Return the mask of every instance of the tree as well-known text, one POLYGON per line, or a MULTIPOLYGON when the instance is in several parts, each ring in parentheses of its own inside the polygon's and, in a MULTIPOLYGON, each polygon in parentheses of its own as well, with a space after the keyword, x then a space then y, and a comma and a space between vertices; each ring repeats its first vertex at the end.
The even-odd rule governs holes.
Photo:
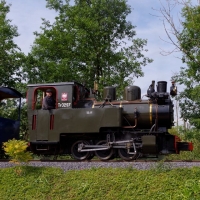
POLYGON ((53 24, 43 18, 42 33, 35 32, 36 38, 31 51, 28 57, 28 63, 26 71, 28 76, 27 77, 29 82, 50 82, 76 80, 80 82, 85 83, 91 88, 96 80, 102 88, 103 85, 113 85, 124 88, 128 83, 132 83, 135 76, 144 76, 141 67, 153 61, 142 54, 147 41, 142 39, 132 39, 136 36, 135 28, 131 23, 126 21, 126 17, 131 11, 125 0, 75 0, 74 5, 70 5, 68 0, 65 3, 61 0, 47 0, 47 7, 55 10, 59 13, 53 24))
MULTIPOLYGON (((17 27, 11 24, 11 20, 7 19, 7 15, 10 11, 10 5, 6 5, 6 1, 2 0, 0 2, 0 75, 1 73, 0 80, 0 86, 8 86, 16 89, 21 92, 24 92, 26 87, 25 83, 22 82, 23 76, 22 69, 25 62, 25 56, 17 45, 14 41, 14 38, 19 36, 17 31, 17 27)), ((16 100, 8 100, 10 99, 0 102, 0 116, 7 117, 11 119, 17 119, 18 103, 16 100)), ((21 120, 21 135, 24 135, 27 131, 27 117, 25 112, 26 108, 23 103, 22 109, 21 120)))
POLYGON ((169 0, 166 8, 164 5, 160 10, 165 20, 164 25, 167 35, 170 41, 175 47, 175 48, 171 53, 175 51, 181 51, 182 55, 182 62, 187 66, 180 69, 182 70, 171 78, 175 80, 180 84, 185 85, 185 90, 181 91, 178 97, 179 103, 181 110, 181 116, 185 121, 189 120, 188 121, 197 128, 200 128, 200 101, 199 96, 200 92, 200 88, 199 84, 200 80, 200 5, 194 5, 189 1, 181 1, 175 0, 171 1, 169 0), (182 6, 181 17, 179 20, 181 27, 182 28, 178 28, 178 26, 175 22, 172 14, 172 10, 176 5, 182 6), (170 30, 166 28, 166 22, 170 25, 170 30))
POLYGON ((1 0, 0 3, 0 75, 1 73, 0 80, 0 85, 6 86, 15 87, 17 83, 21 81, 21 76, 20 67, 22 66, 23 58, 24 60, 24 55, 20 52, 20 48, 14 43, 14 37, 20 36, 17 32, 17 27, 10 24, 11 20, 7 19, 7 17, 6 17, 10 10, 10 8, 6 3, 4 0, 1 0))

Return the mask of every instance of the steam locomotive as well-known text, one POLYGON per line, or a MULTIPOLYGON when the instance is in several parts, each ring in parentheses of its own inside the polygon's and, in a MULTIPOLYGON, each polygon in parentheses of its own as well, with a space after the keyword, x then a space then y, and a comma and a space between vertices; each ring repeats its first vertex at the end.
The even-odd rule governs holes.
POLYGON ((173 125, 174 106, 170 96, 175 96, 177 92, 176 86, 173 84, 170 89, 170 93, 167 92, 167 82, 161 80, 157 84, 157 91, 155 91, 155 82, 154 80, 148 89, 146 95, 147 99, 141 99, 141 89, 137 86, 129 86, 124 89, 124 93, 123 100, 116 101, 116 88, 109 86, 104 88, 103 96, 104 101, 99 102, 95 100, 95 95, 81 84, 77 82, 70 82, 39 84, 29 84, 27 94, 28 118, 29 134, 30 148, 33 153, 45 155, 55 155, 70 154, 74 159, 79 160, 91 159, 95 155, 101 160, 107 160, 117 156, 125 160, 137 159, 141 155, 153 155, 157 156, 161 154, 176 154, 182 151, 192 151, 193 147, 192 143, 180 141, 179 137, 169 134, 168 131, 173 125), (47 110, 42 110, 42 103, 47 88, 51 90, 56 101, 56 105, 55 109, 47 110))

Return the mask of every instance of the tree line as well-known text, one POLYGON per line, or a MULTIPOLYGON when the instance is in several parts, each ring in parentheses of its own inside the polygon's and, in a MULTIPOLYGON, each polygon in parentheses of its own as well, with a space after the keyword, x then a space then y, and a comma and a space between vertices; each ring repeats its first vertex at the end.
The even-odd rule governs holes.
MULTIPOLYGON (((34 32, 35 38, 34 42, 28 55, 25 55, 14 41, 14 38, 19 36, 16 26, 12 25, 7 15, 10 11, 10 7, 5 0, 1 0, 0 5, 0 70, 1 74, 0 79, 0 85, 12 87, 25 92, 27 83, 40 83, 57 82, 77 80, 89 88, 93 88, 94 80, 98 83, 100 92, 105 85, 112 85, 118 88, 119 94, 128 85, 133 84, 134 78, 144 76, 142 68, 154 60, 145 56, 147 40, 136 37, 136 28, 131 22, 127 21, 127 16, 131 13, 131 9, 126 0, 74 0, 73 6, 69 0, 46 0, 48 9, 52 9, 56 11, 57 15, 54 22, 50 23, 47 19, 42 19, 40 32, 34 32)), ((200 75, 199 77, 200 69, 199 64, 200 60, 199 49, 200 9, 200 5, 193 5, 190 1, 166 0, 168 3, 168 8, 175 5, 182 6, 181 30, 176 27, 170 14, 170 10, 165 7, 161 7, 160 11, 165 19, 171 26, 172 32, 165 31, 171 40, 170 33, 174 35, 176 39, 171 41, 180 52, 182 53, 182 62, 186 64, 186 67, 182 68, 180 72, 172 77, 176 82, 185 86, 184 90, 180 92, 177 99, 181 109, 181 117, 196 128, 200 128, 200 105, 199 94, 200 88, 199 83, 200 75)))

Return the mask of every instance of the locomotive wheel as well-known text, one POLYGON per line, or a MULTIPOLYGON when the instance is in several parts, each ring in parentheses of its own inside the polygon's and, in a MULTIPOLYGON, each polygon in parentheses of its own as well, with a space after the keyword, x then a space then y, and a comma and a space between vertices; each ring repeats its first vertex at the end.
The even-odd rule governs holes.
POLYGON ((96 155, 92 152, 90 152, 89 157, 86 159, 90 160, 94 158, 93 157, 96 155))
POLYGON ((80 140, 78 141, 77 141, 72 145, 71 150, 72 157, 77 160, 84 160, 88 158, 89 158, 90 154, 89 150, 88 152, 78 152, 78 145, 84 143, 82 144, 87 144, 87 145, 90 143, 84 140, 80 140))
MULTIPOLYGON (((109 150, 105 150, 95 151, 95 155, 101 160, 106 160, 110 159, 113 155, 114 151, 113 149, 107 149, 109 150)), ((106 141, 104 140, 100 141, 96 144, 99 145, 106 145, 106 141)))
POLYGON ((119 149, 118 150, 118 155, 121 157, 119 158, 123 158, 122 159, 127 161, 136 159, 138 155, 137 156, 137 152, 135 155, 131 154, 129 154, 127 153, 127 149, 121 148, 119 149))

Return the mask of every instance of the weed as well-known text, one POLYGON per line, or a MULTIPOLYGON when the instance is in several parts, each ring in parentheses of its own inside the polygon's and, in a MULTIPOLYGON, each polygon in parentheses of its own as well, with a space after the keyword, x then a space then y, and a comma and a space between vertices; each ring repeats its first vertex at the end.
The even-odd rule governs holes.
POLYGON ((160 161, 154 165, 152 169, 158 173, 166 172, 171 170, 172 169, 172 165, 171 167, 170 163, 165 163, 164 160, 162 161, 160 161))

